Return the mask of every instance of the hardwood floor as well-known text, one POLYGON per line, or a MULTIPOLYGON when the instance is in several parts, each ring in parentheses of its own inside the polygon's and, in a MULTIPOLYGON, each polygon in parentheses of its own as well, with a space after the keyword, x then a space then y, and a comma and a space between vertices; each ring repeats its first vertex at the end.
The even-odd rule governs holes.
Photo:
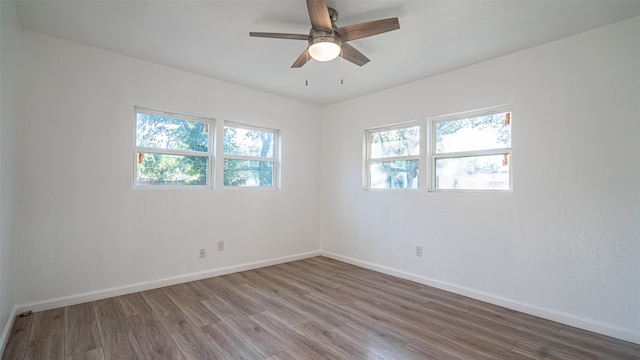
POLYGON ((38 313, 16 319, 2 359, 269 359, 580 359, 640 359, 640 346, 549 321, 322 257, 316 257, 299 261, 192 282, 38 313))

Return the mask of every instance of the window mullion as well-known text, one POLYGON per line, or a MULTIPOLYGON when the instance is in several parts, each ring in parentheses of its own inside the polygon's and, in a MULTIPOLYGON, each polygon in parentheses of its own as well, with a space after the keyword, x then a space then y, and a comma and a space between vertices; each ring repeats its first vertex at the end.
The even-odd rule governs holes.
POLYGON ((251 156, 237 155, 225 154, 224 157, 226 159, 240 160, 251 161, 262 161, 273 162, 276 160, 272 157, 261 157, 251 156))
POLYGON ((135 152, 147 153, 151 153, 171 155, 188 156, 197 156, 208 157, 212 154, 209 152, 202 152, 185 150, 169 149, 154 148, 144 147, 135 147, 135 152))
POLYGON ((489 155, 510 154, 511 152, 511 148, 500 148, 496 149, 484 150, 473 151, 459 152, 441 153, 433 154, 433 158, 456 158, 460 157, 481 156, 489 155))
POLYGON ((418 155, 412 155, 410 156, 406 156, 386 157, 371 158, 370 157, 369 162, 381 162, 400 161, 415 160, 419 160, 420 156, 418 155))

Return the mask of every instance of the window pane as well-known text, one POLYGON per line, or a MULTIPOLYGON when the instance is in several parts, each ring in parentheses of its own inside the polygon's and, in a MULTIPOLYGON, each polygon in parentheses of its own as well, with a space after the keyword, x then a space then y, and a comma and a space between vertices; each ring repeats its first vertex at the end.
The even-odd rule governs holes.
POLYGON ((509 190, 509 163, 507 154, 494 155, 436 159, 435 189, 460 189, 483 190, 509 190))
POLYGON ((274 158, 273 151, 273 132, 253 130, 236 127, 224 126, 224 153, 231 155, 239 155, 260 157, 267 158, 274 158))
POLYGON ((238 186, 261 187, 273 187, 273 169, 274 163, 270 161, 236 160, 238 159, 225 159, 224 180, 224 186, 238 186))
POLYGON ((136 185, 207 185, 208 161, 208 157, 202 156, 185 156, 150 153, 138 153, 138 169, 136 185))
POLYGON ((209 127, 207 123, 139 113, 137 114, 136 146, 154 148, 177 150, 184 150, 208 152, 209 137, 208 133, 209 127))
POLYGON ((484 150, 504 148, 511 148, 511 137, 510 112, 495 114, 458 120, 437 122, 435 126, 436 144, 436 153, 441 153, 484 150))
POLYGON ((375 189, 406 188, 418 188, 418 160, 407 160, 405 161, 391 161, 371 162, 370 169, 370 173, 371 179, 370 188, 375 189))
POLYGON ((372 132, 370 136, 372 136, 371 143, 371 158, 378 158, 404 156, 419 155, 420 145, 420 135, 419 126, 390 130, 388 131, 372 132))

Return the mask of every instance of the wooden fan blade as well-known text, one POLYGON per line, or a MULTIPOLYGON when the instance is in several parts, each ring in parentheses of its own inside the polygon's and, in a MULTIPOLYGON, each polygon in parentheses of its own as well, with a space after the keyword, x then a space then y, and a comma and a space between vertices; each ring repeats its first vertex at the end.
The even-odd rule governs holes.
POLYGON ((251 32, 248 34, 252 37, 256 37, 275 38, 281 39, 302 40, 309 40, 309 35, 297 34, 278 33, 260 32, 251 32))
POLYGON ((322 31, 330 33, 332 32, 332 28, 331 21, 328 8, 325 0, 307 0, 307 5, 310 21, 313 29, 317 31, 322 31))
POLYGON ((336 29, 336 30, 340 35, 343 42, 354 40, 379 34, 390 31, 396 30, 400 28, 398 18, 388 18, 374 21, 350 25, 336 29))
POLYGON ((308 49, 307 47, 295 61, 292 65, 291 67, 294 68, 299 68, 305 65, 310 59, 310 57, 308 53, 308 49))
POLYGON ((366 56, 352 46, 348 44, 343 42, 342 45, 341 57, 344 59, 349 61, 359 66, 362 66, 370 61, 366 56))

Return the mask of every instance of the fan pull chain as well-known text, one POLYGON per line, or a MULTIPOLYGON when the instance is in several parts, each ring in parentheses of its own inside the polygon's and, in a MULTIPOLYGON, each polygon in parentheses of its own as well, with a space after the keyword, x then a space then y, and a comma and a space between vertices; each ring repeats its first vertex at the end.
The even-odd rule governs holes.
POLYGON ((309 53, 307 48, 306 55, 306 73, 305 86, 308 87, 309 81, 308 83, 309 66, 308 61, 309 63, 309 53))
POLYGON ((340 65, 340 85, 343 85, 343 66, 344 56, 343 58, 344 53, 344 49, 342 48, 341 47, 340 65))

